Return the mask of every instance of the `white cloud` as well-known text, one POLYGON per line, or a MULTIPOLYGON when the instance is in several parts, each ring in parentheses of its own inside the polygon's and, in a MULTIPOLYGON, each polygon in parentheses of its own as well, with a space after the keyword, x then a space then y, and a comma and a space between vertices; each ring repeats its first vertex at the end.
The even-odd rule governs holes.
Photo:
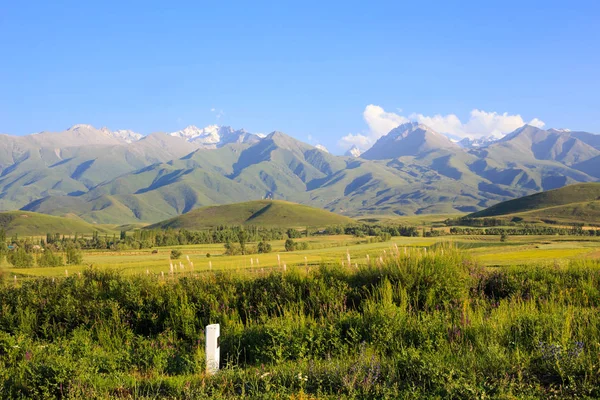
POLYGON ((409 119, 405 117, 392 112, 386 112, 382 107, 370 104, 366 107, 363 113, 363 117, 368 125, 373 136, 380 137, 386 134, 393 129, 398 126, 409 121, 409 119))
POLYGON ((369 148, 379 138, 401 124, 411 121, 419 122, 441 133, 449 134, 461 138, 474 138, 493 135, 497 137, 501 137, 526 124, 541 128, 546 124, 538 118, 534 118, 527 123, 519 114, 514 114, 491 112, 475 109, 471 111, 469 118, 466 122, 461 121, 459 117, 454 114, 428 116, 416 113, 405 116, 392 112, 386 112, 382 107, 371 104, 364 109, 363 117, 369 128, 367 132, 359 134, 348 134, 338 141, 338 145, 343 149, 347 149, 355 145, 363 151, 369 148))
POLYGON ((358 147, 362 151, 368 149, 374 142, 372 137, 360 134, 348 134, 340 139, 338 142, 339 147, 345 150, 349 149, 354 146, 358 147))

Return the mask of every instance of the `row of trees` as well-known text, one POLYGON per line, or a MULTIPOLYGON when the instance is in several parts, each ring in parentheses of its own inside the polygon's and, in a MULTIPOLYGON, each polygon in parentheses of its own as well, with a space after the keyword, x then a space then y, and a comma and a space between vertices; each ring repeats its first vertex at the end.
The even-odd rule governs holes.
POLYGON ((524 225, 526 226, 514 227, 479 228, 465 227, 452 227, 449 232, 453 235, 500 235, 504 234, 521 236, 526 235, 563 235, 586 236, 600 236, 600 229, 590 229, 586 230, 581 227, 564 228, 535 225, 524 225))
POLYGON ((12 251, 8 251, 6 254, 7 261, 16 268, 25 268, 37 266, 42 267, 53 267, 65 265, 76 265, 81 264, 83 260, 81 251, 72 247, 68 247, 64 253, 54 253, 51 249, 46 249, 38 255, 26 252, 24 248, 18 248, 12 251))

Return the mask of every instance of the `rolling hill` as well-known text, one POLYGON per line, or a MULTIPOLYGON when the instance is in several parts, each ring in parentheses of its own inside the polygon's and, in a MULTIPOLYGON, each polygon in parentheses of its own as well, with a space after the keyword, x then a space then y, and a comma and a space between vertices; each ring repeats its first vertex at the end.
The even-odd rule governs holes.
POLYGON ((0 229, 4 229, 8 236, 16 234, 20 236, 38 236, 47 233, 56 233, 68 235, 81 234, 90 234, 95 231, 104 231, 103 227, 98 227, 76 218, 71 218, 59 217, 30 212, 18 211, 13 211, 9 212, 0 212, 0 229))
POLYGON ((284 228, 313 226, 317 227, 353 223, 353 219, 321 209, 284 201, 270 200, 260 200, 255 201, 198 208, 180 216, 149 226, 148 229, 169 229, 167 228, 195 230, 223 225, 248 225, 268 227, 280 227, 284 228))
POLYGON ((600 183, 587 183, 570 185, 562 188, 538 193, 520 198, 502 202, 482 211, 470 214, 469 217, 477 218, 481 217, 516 216, 530 220, 550 220, 560 222, 576 222, 593 223, 600 222, 600 183))

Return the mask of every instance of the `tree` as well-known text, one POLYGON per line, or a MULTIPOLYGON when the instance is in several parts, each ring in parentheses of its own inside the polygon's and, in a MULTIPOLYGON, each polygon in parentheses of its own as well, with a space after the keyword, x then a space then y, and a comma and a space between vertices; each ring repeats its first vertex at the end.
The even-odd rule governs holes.
POLYGON ((238 241, 240 245, 242 254, 246 254, 246 250, 245 246, 248 239, 248 233, 244 230, 240 230, 237 235, 238 237, 238 241))
POLYGON ((6 243, 6 234, 4 230, 0 228, 0 263, 1 263, 3 259, 8 253, 8 247, 6 243))
POLYGON ((257 247, 258 253, 270 253, 272 250, 272 245, 267 242, 265 242, 264 240, 259 242, 257 247))
POLYGON ((174 249, 172 249, 170 255, 170 259, 175 260, 180 259, 181 255, 182 257, 182 253, 180 250, 174 249))
POLYGON ((7 258, 9 263, 13 265, 13 266, 17 268, 21 268, 32 267, 34 264, 34 260, 33 255, 29 254, 22 248, 18 248, 17 250, 10 252, 7 258))
POLYGON ((288 238, 285 243, 285 250, 288 251, 292 251, 296 248, 295 243, 292 239, 288 238))
POLYGON ((506 242, 508 239, 508 234, 506 232, 502 232, 500 236, 500 241, 502 242, 506 242))
POLYGON ((291 228, 286 231, 288 238, 292 239, 299 238, 302 236, 301 232, 298 231, 298 230, 291 228))
POLYGON ((54 254, 50 249, 46 249, 43 253, 38 260, 38 266, 43 267, 54 267, 63 265, 63 260, 62 256, 54 254))
POLYGON ((72 246, 69 246, 66 250, 66 263, 70 265, 77 265, 82 263, 83 259, 81 251, 72 246))

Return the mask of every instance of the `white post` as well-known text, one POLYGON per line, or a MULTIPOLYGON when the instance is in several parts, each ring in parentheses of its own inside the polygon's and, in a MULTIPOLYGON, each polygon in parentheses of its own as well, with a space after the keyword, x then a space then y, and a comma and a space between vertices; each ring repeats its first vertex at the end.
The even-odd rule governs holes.
POLYGON ((208 375, 212 375, 219 371, 220 365, 220 353, 219 340, 220 334, 220 324, 213 324, 206 326, 205 334, 206 340, 206 372, 208 375))

